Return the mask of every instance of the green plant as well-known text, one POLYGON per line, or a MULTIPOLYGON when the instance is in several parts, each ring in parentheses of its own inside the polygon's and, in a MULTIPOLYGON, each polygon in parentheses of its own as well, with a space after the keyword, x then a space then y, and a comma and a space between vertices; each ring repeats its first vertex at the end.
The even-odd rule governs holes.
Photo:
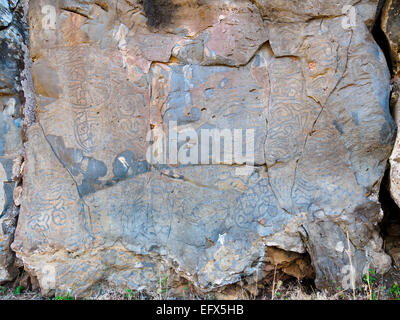
POLYGON ((389 292, 392 296, 393 297, 399 300, 400 300, 400 287, 396 281, 395 283, 389 291, 389 292))
POLYGON ((132 300, 131 299, 135 298, 136 294, 135 293, 132 289, 127 288, 126 291, 126 297, 128 300, 132 300))
POLYGON ((375 270, 373 269, 369 269, 369 270, 363 277, 363 281, 368 284, 372 284, 371 285, 375 283, 377 279, 376 276, 375 270))
POLYGON ((13 295, 17 296, 20 295, 23 289, 23 288, 22 286, 18 286, 18 288, 17 286, 13 293, 13 295))
POLYGON ((75 298, 70 295, 68 291, 65 295, 61 296, 57 296, 54 298, 52 299, 55 300, 75 300, 75 298))
POLYGON ((372 300, 377 300, 378 295, 376 291, 375 293, 373 290, 373 286, 376 281, 377 281, 376 276, 375 270, 371 268, 370 268, 367 273, 363 276, 363 282, 367 284, 367 286, 369 293, 369 299, 372 300))
POLYGON ((0 286, 0 294, 3 293, 5 293, 7 290, 8 289, 2 286, 0 286))
POLYGON ((167 292, 167 283, 168 277, 166 276, 165 275, 163 279, 160 279, 160 281, 161 293, 164 294, 167 292))
POLYGON ((188 286, 186 286, 182 289, 184 290, 183 297, 185 300, 186 296, 186 295, 189 291, 189 294, 193 292, 192 282, 191 284, 190 280, 187 285, 188 286))
POLYGON ((191 288, 191 282, 189 281, 187 286, 184 287, 185 292, 186 291, 190 288, 191 288))

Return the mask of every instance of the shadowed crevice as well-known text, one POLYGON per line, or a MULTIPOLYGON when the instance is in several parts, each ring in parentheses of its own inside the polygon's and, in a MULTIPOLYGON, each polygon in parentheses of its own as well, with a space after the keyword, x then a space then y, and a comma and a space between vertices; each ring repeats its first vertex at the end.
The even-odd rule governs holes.
POLYGON ((153 27, 161 27, 170 24, 174 17, 174 12, 178 9, 178 5, 174 4, 172 0, 142 0, 144 12, 147 19, 147 25, 153 27))
POLYGON ((390 72, 391 76, 393 76, 393 62, 391 58, 391 52, 389 42, 384 32, 381 27, 382 19, 382 13, 383 7, 386 1, 384 0, 380 0, 374 26, 373 27, 371 32, 374 38, 374 39, 383 52, 385 56, 390 72))

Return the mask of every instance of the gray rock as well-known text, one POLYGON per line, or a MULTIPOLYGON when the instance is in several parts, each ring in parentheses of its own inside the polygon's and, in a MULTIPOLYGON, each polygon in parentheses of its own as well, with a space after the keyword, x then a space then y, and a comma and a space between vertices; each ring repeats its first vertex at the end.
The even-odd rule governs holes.
POLYGON ((10 24, 13 19, 13 16, 11 11, 10 10, 9 4, 8 0, 0 0, 0 27, 6 27, 10 24))
POLYGON ((22 91, 21 84, 21 73, 23 66, 23 54, 22 47, 24 40, 24 31, 20 20, 20 14, 13 10, 17 7, 10 0, 10 7, 7 1, 0 1, 0 115, 0 224, 0 283, 13 280, 16 274, 16 271, 13 265, 15 255, 10 248, 11 243, 14 238, 14 233, 16 225, 16 217, 18 214, 18 208, 14 204, 13 197, 15 188, 17 183, 13 178, 13 160, 21 156, 22 150, 22 116, 20 111, 22 106, 21 99, 22 95, 18 95, 22 91))
MULTIPOLYGON (((358 283, 370 266, 382 274, 390 268, 391 260, 383 251, 377 225, 382 217, 376 194, 394 142, 395 126, 389 111, 390 78, 384 56, 368 30, 377 1, 311 1, 306 7, 302 1, 205 1, 201 6, 192 1, 172 1, 170 11, 140 6, 139 1, 107 2, 101 6, 88 1, 54 1, 55 29, 43 23, 42 0, 30 2, 30 39, 38 122, 28 128, 22 204, 13 249, 31 275, 37 277, 44 295, 70 292, 86 296, 103 284, 127 287, 156 294, 161 279, 172 272, 189 280, 203 291, 212 291, 263 271, 270 246, 288 251, 310 254, 318 288, 330 287, 334 282, 347 287, 349 273, 358 283), (236 157, 231 161, 218 152, 210 156, 210 142, 200 136, 203 129, 254 130, 254 160, 247 169, 236 157), (165 137, 177 138, 180 152, 179 162, 174 161, 175 151, 166 147, 165 137), (345 5, 355 5, 356 24, 342 11, 345 5), (157 20, 150 12, 164 12, 157 20), (179 139, 171 122, 176 123, 179 139)), ((246 141, 240 155, 252 145, 246 141)), ((222 146, 229 145, 229 134, 222 146)))

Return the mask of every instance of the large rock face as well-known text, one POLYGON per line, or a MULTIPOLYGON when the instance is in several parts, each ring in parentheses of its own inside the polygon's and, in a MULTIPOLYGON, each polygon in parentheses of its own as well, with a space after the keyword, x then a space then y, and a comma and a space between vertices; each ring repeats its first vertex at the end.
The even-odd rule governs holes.
POLYGON ((378 1, 334 0, 312 0, 305 7, 301 1, 218 1, 214 0, 194 1, 113 1, 31 0, 29 11, 30 38, 37 121, 27 131, 26 157, 22 206, 13 248, 29 272, 38 279, 44 293, 72 291, 77 294, 87 294, 103 283, 153 292, 159 287, 160 279, 173 270, 203 290, 212 290, 258 273, 268 259, 267 247, 276 247, 291 252, 310 253, 318 287, 326 287, 354 275, 356 280, 372 265, 381 273, 390 267, 391 260, 383 251, 377 228, 381 215, 376 195, 393 143, 395 125, 389 113, 389 71, 384 56, 367 29, 374 19, 378 1), (210 129, 227 136, 218 153, 201 134, 210 129), (240 156, 253 149, 254 159, 244 166, 240 156), (222 150, 234 144, 235 157, 231 160, 222 150), (236 146, 244 140, 243 149, 237 152, 236 146), (247 136, 234 136, 235 129, 247 136))
POLYGON ((22 121, 21 106, 24 102, 24 96, 22 93, 22 72, 24 64, 24 56, 25 28, 22 22, 22 8, 16 1, 0 0, 0 283, 12 280, 15 274, 13 267, 14 255, 10 248, 16 225, 16 217, 18 213, 18 208, 14 205, 13 198, 14 194, 20 193, 21 188, 16 188, 19 178, 19 166, 22 160, 22 144, 21 133, 22 121))

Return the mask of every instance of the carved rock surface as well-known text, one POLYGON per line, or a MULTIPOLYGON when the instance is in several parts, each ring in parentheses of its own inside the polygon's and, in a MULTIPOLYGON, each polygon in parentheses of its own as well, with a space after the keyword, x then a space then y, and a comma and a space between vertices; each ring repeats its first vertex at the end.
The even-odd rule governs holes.
MULTIPOLYGON (((31 0, 29 10, 30 41, 37 121, 27 130, 26 159, 21 211, 13 248, 31 275, 37 277, 44 294, 69 291, 84 295, 104 284, 156 292, 159 280, 172 269, 205 291, 234 283, 263 269, 269 247, 310 255, 319 288, 342 280, 352 267, 358 280, 371 264, 380 272, 387 271, 392 261, 383 251, 377 225, 382 218, 376 193, 394 142, 395 126, 389 111, 390 76, 384 56, 367 28, 375 16, 377 1, 312 0, 305 6, 302 1, 210 1, 143 1, 113 1, 31 0), (159 129, 173 137, 171 122, 175 122, 180 133, 189 128, 200 136, 202 129, 241 129, 254 131, 254 165, 246 175, 240 162, 224 160, 207 164, 165 162, 157 165, 147 161, 150 128, 160 142, 159 129), (345 5, 355 5, 352 17, 343 14, 345 5)), ((190 155, 205 155, 197 149, 207 143, 191 137, 178 143, 190 155)), ((298 274, 299 265, 288 273, 298 274)))

